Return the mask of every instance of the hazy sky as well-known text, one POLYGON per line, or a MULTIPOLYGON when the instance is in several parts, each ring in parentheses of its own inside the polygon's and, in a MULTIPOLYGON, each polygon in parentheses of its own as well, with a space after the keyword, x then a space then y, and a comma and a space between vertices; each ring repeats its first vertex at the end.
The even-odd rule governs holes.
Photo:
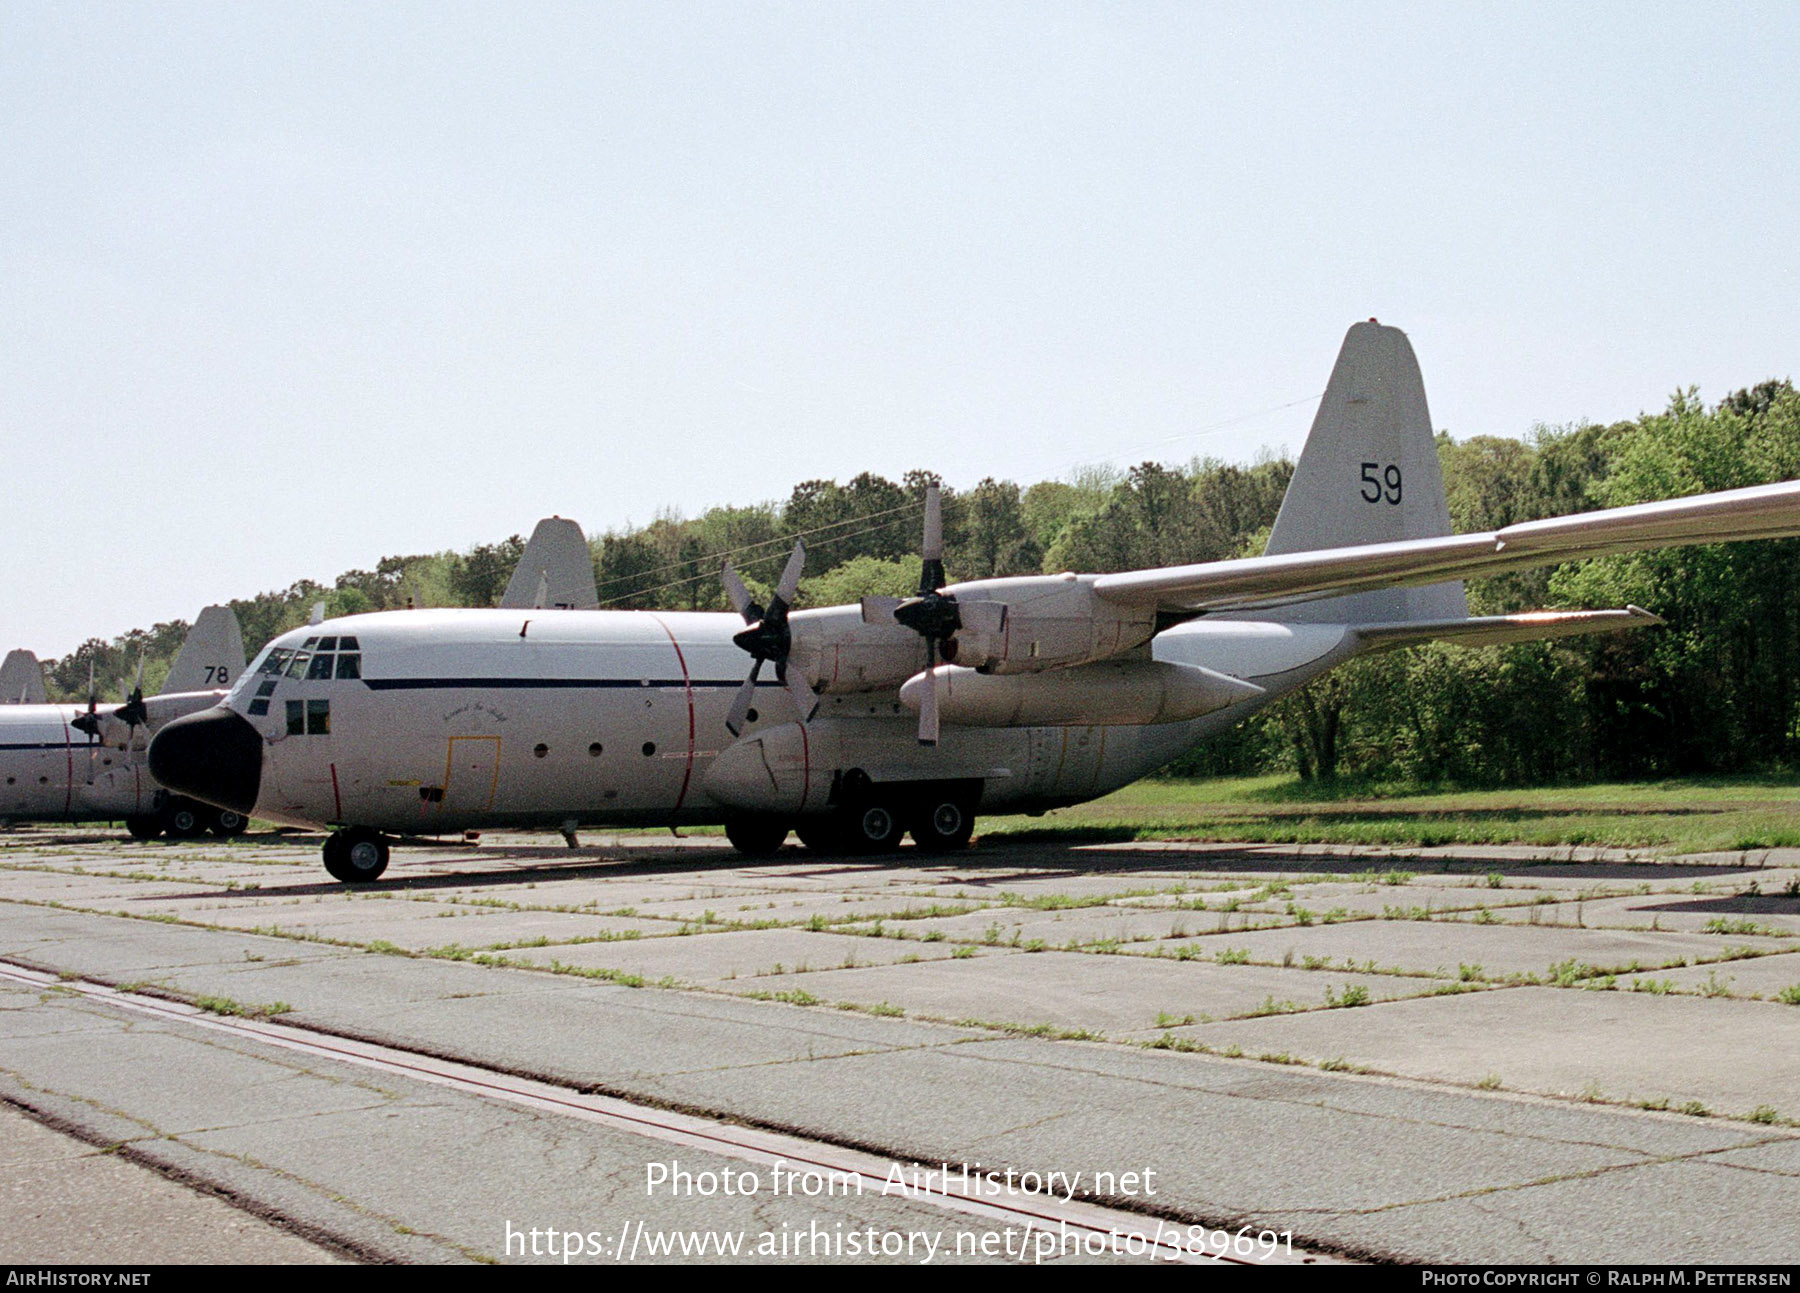
POLYGON ((800 479, 930 467, 959 487, 991 474, 1030 483, 1088 461, 1252 457, 1261 446, 1297 450, 1345 327, 1370 315, 1408 330, 1424 369, 1435 422, 1460 437, 1635 415, 1691 383, 1708 398, 1800 367, 1800 4, 871 4, 82 4, 0 0, 0 642, 58 655, 81 641, 379 559, 499 539, 554 511, 597 529, 782 496, 800 479))

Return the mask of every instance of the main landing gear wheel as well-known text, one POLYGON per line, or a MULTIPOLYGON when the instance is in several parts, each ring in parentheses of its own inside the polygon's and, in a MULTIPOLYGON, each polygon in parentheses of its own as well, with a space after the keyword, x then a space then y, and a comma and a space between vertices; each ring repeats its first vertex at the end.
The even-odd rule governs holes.
POLYGON ((898 847, 905 828, 898 812, 889 804, 879 801, 870 801, 850 809, 846 815, 844 832, 849 851, 859 854, 871 854, 892 851, 898 847))
POLYGON ((347 884, 369 883, 379 878, 388 865, 390 852, 388 840, 375 830, 364 827, 353 827, 336 832, 325 841, 322 851, 326 869, 335 878, 347 884))
POLYGON ((161 816, 163 829, 171 839, 183 840, 196 838, 207 830, 209 810, 204 809, 198 804, 184 798, 174 797, 164 806, 161 816))
POLYGON ((144 841, 154 840, 162 835, 164 827, 161 818, 156 815, 134 815, 126 817, 124 823, 130 837, 135 840, 144 841))
POLYGON ((916 807, 909 822, 909 830, 917 847, 923 851, 940 852, 963 849, 969 843, 974 827, 974 815, 961 800, 949 798, 929 798, 916 807))
POLYGON ((788 823, 781 819, 756 816, 747 816, 730 819, 725 826, 726 837, 739 853, 754 857, 771 856, 779 851, 785 842, 789 828, 788 823))
POLYGON ((242 835, 247 830, 248 820, 245 815, 226 809, 219 809, 212 814, 208 827, 213 834, 221 838, 229 838, 242 835))

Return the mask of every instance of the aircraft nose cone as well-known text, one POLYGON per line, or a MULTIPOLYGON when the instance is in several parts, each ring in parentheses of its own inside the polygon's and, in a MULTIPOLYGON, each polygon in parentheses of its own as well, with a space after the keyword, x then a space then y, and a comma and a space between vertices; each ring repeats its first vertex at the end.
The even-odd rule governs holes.
POLYGON ((246 719, 222 705, 170 721, 153 737, 147 754, 151 775, 167 790, 248 816, 258 799, 262 764, 262 738, 246 719))

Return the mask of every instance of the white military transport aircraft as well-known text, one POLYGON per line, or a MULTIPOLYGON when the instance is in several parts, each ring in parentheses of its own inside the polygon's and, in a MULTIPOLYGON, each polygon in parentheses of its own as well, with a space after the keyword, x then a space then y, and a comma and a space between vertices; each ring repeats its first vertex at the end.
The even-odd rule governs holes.
POLYGON ((248 823, 239 811, 204 805, 166 792, 149 776, 144 755, 152 734, 169 720, 216 706, 244 671, 245 659, 239 625, 228 606, 204 607, 189 631, 159 694, 146 698, 135 686, 122 704, 102 704, 92 692, 86 705, 29 703, 0 706, 0 820, 124 821, 133 837, 146 840, 165 833, 189 838, 210 829, 221 835, 239 834, 248 823))
POLYGON ((1639 608, 1469 618, 1460 579, 1636 549, 1800 534, 1800 481, 1452 535, 1420 372, 1404 332, 1372 321, 1350 328, 1263 556, 1117 574, 998 578, 944 586, 936 496, 928 496, 920 594, 844 607, 793 610, 804 551, 798 546, 768 607, 756 606, 728 566, 725 585, 741 615, 603 611, 460 610, 366 615, 326 621, 277 638, 219 707, 171 722, 151 743, 150 768, 166 786, 223 808, 297 826, 336 828, 323 847, 327 871, 346 883, 375 880, 389 862, 388 833, 432 834, 485 826, 724 824, 734 845, 752 855, 774 852, 792 828, 813 849, 862 852, 893 848, 907 830, 921 849, 958 848, 970 838, 976 812, 1044 810, 1097 797, 1147 774, 1185 749, 1358 654, 1432 639, 1487 645, 1658 623, 1639 608))

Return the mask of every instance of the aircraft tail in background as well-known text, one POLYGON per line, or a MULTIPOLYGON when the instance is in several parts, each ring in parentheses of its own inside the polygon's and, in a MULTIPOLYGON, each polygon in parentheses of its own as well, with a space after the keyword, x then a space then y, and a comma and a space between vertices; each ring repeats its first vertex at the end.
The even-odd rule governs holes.
POLYGON ((200 612, 174 662, 159 694, 165 695, 226 688, 236 681, 246 666, 241 630, 234 614, 228 606, 212 605, 200 612))
POLYGON ((498 606, 511 609, 555 608, 566 609, 591 609, 599 602, 591 551, 579 523, 566 518, 552 517, 539 520, 498 606))
POLYGON ((23 649, 15 649, 7 654, 0 666, 0 704, 45 704, 48 698, 41 664, 33 652, 23 649))

